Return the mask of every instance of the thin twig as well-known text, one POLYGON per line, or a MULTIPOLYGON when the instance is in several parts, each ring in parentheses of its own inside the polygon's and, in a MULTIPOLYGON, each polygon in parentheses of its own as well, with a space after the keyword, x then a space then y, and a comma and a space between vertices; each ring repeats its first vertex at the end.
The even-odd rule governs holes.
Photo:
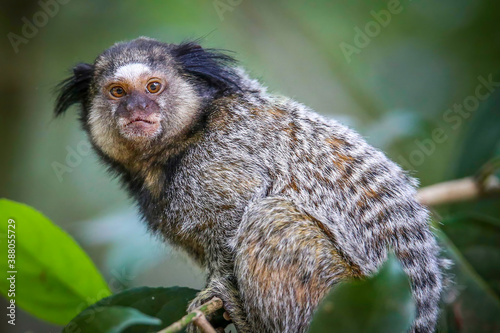
POLYGON ((500 183, 497 177, 491 174, 486 177, 469 177, 461 179, 449 181, 425 187, 419 190, 417 194, 417 200, 423 204, 429 206, 434 206, 478 199, 484 197, 496 195, 500 195, 500 183))
POLYGON ((202 332, 209 333, 217 333, 216 331, 211 325, 205 316, 201 312, 200 315, 196 317, 193 321, 195 325, 199 327, 202 331, 202 332))
POLYGON ((197 308, 169 326, 156 333, 172 333, 179 332, 189 324, 194 321, 202 331, 206 333, 214 333, 216 332, 212 326, 209 323, 205 316, 215 312, 222 308, 223 304, 221 299, 214 297, 209 301, 203 304, 197 308), (205 326, 200 326, 200 324, 205 326))

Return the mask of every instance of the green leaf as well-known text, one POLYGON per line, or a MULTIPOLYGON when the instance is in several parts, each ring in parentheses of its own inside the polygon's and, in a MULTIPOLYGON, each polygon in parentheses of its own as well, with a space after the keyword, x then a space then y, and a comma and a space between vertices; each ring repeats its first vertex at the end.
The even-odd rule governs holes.
MULTIPOLYGON (((474 112, 469 120, 464 121, 464 134, 462 142, 457 145, 456 160, 449 163, 451 169, 450 176, 451 179, 460 178, 475 175, 485 163, 490 162, 492 159, 500 157, 500 132, 498 124, 498 120, 500 116, 500 89, 497 88, 488 98, 481 103, 478 109, 474 112)), ((490 197, 477 200, 455 204, 451 206, 451 210, 454 214, 476 212, 474 213, 483 214, 497 218, 500 218, 500 198, 496 197, 490 197)), ((500 77, 496 77, 493 81, 497 82, 500 77)))
MULTIPOLYGON (((438 233, 440 241, 444 246, 446 257, 451 259, 454 263, 450 273, 453 280, 447 299, 447 303, 442 316, 441 327, 447 327, 441 331, 467 333, 485 333, 500 332, 500 301, 494 291, 475 269, 465 256, 460 253, 460 248, 467 252, 470 244, 482 241, 477 238, 481 233, 487 245, 492 239, 487 235, 489 227, 484 229, 472 220, 471 225, 462 230, 452 230, 451 235, 460 242, 459 248, 441 232, 438 233), (470 236, 472 242, 468 244, 463 241, 470 236), (459 239, 455 233, 461 233, 459 239)), ((471 258, 473 263, 481 269, 487 269, 487 264, 497 268, 499 263, 492 260, 498 260, 493 256, 489 258, 471 258), (481 260, 488 260, 484 263, 480 263, 481 260)), ((445 225, 443 229, 450 231, 452 225, 456 223, 453 228, 463 226, 458 220, 445 225)), ((486 252, 481 254, 487 256, 486 252)), ((469 252, 469 256, 474 254, 469 252)))
POLYGON ((411 294, 409 282, 399 263, 392 255, 377 275, 373 278, 343 283, 334 287, 330 293, 322 302, 315 315, 309 333, 315 333, 335 331, 335 333, 347 332, 351 333, 364 332, 371 332, 398 333, 405 332, 411 325, 415 312, 415 306, 411 294))
POLYGON ((88 311, 74 319, 71 323, 66 326, 63 332, 68 333, 73 333, 77 332, 82 333, 119 333, 132 326, 141 324, 144 325, 157 325, 161 323, 161 320, 144 314, 134 308, 117 306, 110 306, 106 307, 94 307, 92 311, 88 311))
POLYGON ((111 295, 108 286, 90 259, 72 238, 43 215, 29 206, 5 199, 0 199, 0 231, 1 253, 7 253, 8 241, 12 242, 13 238, 8 238, 8 225, 15 225, 15 229, 11 229, 9 236, 15 235, 15 267, 9 268, 6 260, 0 260, 0 292, 7 298, 10 286, 7 279, 7 271, 15 271, 15 304, 26 311, 39 318, 53 323, 63 325, 67 323, 84 308, 102 298, 111 295), (8 224, 9 219, 15 220, 15 224, 8 224))
POLYGON ((79 319, 83 316, 86 317, 95 312, 96 308, 113 307, 119 306, 133 308, 147 315, 158 318, 162 321, 152 324, 130 327, 123 331, 127 333, 135 333, 154 332, 169 325, 178 320, 186 314, 187 305, 196 295, 198 291, 193 289, 181 287, 159 288, 141 287, 127 290, 103 299, 86 309, 66 326, 63 333, 75 332, 76 327, 86 332, 88 324, 79 319))
MULTIPOLYGON (((484 101, 480 105, 478 109, 473 115, 470 120, 464 122, 466 127, 463 140, 460 145, 457 145, 459 151, 457 155, 456 163, 450 164, 454 171, 454 177, 458 178, 473 175, 487 162, 495 156, 499 156, 500 140, 500 132, 498 126, 498 120, 500 116, 500 90, 497 89, 484 101)), ((498 76, 494 81, 498 81, 498 76)))
POLYGON ((500 221, 487 217, 476 215, 469 216, 464 215, 446 219, 441 228, 464 258, 489 286, 495 292, 496 297, 500 297, 500 221))

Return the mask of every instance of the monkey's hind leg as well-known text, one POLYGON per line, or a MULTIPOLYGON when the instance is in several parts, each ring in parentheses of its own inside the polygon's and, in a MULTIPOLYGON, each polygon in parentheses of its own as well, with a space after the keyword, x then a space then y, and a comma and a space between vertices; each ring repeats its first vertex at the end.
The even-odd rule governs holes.
POLYGON ((269 197, 252 204, 248 207, 235 239, 235 272, 242 302, 252 332, 306 332, 314 310, 322 298, 334 283, 351 275, 352 271, 335 250, 333 240, 324 233, 318 221, 298 210, 291 202, 279 197, 269 197))

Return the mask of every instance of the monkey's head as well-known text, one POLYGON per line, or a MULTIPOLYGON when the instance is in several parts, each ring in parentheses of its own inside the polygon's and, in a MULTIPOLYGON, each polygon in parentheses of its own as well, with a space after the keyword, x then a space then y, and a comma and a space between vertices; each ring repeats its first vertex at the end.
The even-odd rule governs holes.
POLYGON ((132 41, 116 44, 98 56, 93 64, 81 63, 74 67, 72 76, 61 83, 55 112, 57 116, 63 114, 72 104, 81 104, 80 118, 84 128, 88 133, 94 146, 103 154, 118 162, 145 154, 158 152, 164 147, 171 145, 191 133, 202 124, 207 115, 207 107, 214 99, 238 92, 237 77, 230 66, 235 61, 230 57, 213 49, 204 49, 195 43, 165 44, 152 39, 142 37, 132 41))

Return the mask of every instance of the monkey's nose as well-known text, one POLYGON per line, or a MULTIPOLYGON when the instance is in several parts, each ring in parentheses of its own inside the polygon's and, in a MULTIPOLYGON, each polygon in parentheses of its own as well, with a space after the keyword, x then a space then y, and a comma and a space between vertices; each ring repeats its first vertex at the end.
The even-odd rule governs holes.
POLYGON ((151 102, 149 98, 140 94, 136 94, 138 95, 131 95, 128 100, 126 106, 127 111, 132 112, 138 110, 145 110, 150 106, 151 102))
POLYGON ((139 110, 146 110, 149 104, 146 102, 141 102, 139 103, 128 103, 126 106, 127 111, 132 112, 139 110))

